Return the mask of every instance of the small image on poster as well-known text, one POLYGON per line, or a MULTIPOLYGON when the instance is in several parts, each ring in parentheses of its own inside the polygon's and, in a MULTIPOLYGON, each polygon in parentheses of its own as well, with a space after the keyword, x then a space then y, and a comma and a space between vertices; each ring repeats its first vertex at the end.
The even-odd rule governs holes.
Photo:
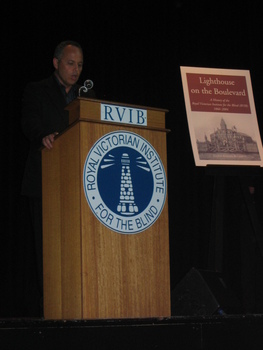
POLYGON ((262 144, 259 131, 249 70, 241 70, 217 69, 210 68, 180 67, 187 115, 188 123, 195 163, 198 166, 205 166, 209 164, 220 165, 248 165, 263 166, 262 144))

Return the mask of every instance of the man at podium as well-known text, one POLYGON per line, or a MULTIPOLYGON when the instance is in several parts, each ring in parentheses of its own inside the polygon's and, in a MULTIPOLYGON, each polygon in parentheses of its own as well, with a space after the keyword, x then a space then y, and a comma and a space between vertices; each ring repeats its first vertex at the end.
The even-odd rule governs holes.
MULTIPOLYGON (((29 200, 30 215, 31 215, 34 233, 37 265, 38 284, 40 297, 42 300, 43 290, 42 236, 42 194, 41 171, 41 146, 51 150, 56 135, 65 129, 69 125, 68 112, 64 108, 78 96, 79 86, 77 83, 83 68, 83 51, 79 43, 72 41, 63 41, 56 47, 53 59, 54 73, 47 79, 37 82, 32 82, 27 85, 24 92, 21 123, 23 132, 30 142, 30 148, 26 164, 22 185, 22 195, 27 196, 29 200)), ((94 97, 94 92, 89 89, 87 97, 94 97)))

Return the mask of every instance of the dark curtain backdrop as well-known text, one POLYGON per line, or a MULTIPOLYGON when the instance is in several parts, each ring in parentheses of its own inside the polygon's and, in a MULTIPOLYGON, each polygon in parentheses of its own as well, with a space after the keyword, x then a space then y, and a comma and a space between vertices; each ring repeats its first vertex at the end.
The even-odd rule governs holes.
MULTIPOLYGON (((209 267, 209 248, 214 228, 219 219, 214 213, 217 172, 195 167, 189 135, 180 74, 180 66, 193 66, 250 70, 259 124, 262 129, 263 102, 261 97, 263 72, 262 65, 263 54, 262 39, 262 7, 259 2, 245 1, 234 2, 228 1, 171 1, 165 0, 152 2, 144 1, 75 1, 71 3, 54 1, 21 2, 9 1, 2 13, 2 30, 1 71, 3 91, 2 96, 1 165, 1 280, 0 317, 30 317, 35 315, 36 287, 34 252, 32 241, 32 231, 29 219, 26 199, 20 196, 21 182, 29 144, 20 130, 21 98, 24 87, 30 81, 43 79, 53 73, 52 58, 54 49, 58 42, 69 39, 79 41, 84 49, 85 64, 80 83, 88 78, 94 80, 94 87, 98 98, 168 109, 167 126, 171 131, 168 135, 168 191, 170 223, 171 288, 173 288, 191 267, 205 269, 209 267)), ((224 227, 223 266, 226 279, 238 297, 242 299, 241 270, 240 220, 242 215, 243 201, 239 183, 239 172, 229 175, 226 170, 223 175, 224 204, 221 211, 224 215, 224 227)), ((248 170, 248 176, 253 175, 253 170, 248 170)), ((261 175, 256 180, 261 183, 261 175)))

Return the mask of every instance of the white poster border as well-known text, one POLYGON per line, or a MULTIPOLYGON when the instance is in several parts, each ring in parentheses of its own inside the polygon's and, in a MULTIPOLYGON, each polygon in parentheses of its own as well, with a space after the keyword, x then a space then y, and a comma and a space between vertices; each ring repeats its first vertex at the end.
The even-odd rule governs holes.
POLYGON ((192 67, 180 66, 188 124, 194 158, 196 166, 219 165, 234 165, 263 166, 263 158, 262 143, 259 131, 250 74, 249 70, 241 70, 192 67), (234 104, 230 102, 237 97, 231 95, 236 93, 235 88, 235 79, 245 79, 246 89, 236 92, 245 96, 238 97, 240 102, 245 98, 248 104, 234 104), (210 106, 206 108, 204 98, 208 101, 208 96, 204 96, 203 92, 211 94, 211 100, 216 107, 210 106), (200 84, 200 88, 194 89, 189 77, 194 77, 195 81, 200 84), (228 139, 227 140, 218 140, 223 137, 224 129, 228 139), (219 95, 215 99, 215 92, 219 92, 228 95, 219 95), (227 84, 228 82, 234 86, 220 85, 221 83, 227 84), (232 106, 237 106, 237 110, 231 110, 232 106), (193 94, 196 90, 198 95, 194 96, 193 94), (196 106, 202 110, 194 110, 196 106), (198 99, 193 103, 193 97, 198 99), (241 106, 248 106, 249 110, 241 106))

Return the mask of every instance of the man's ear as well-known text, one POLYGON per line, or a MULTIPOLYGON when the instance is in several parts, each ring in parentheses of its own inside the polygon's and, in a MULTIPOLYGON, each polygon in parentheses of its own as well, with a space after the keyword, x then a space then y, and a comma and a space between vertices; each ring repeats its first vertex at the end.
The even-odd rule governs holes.
POLYGON ((53 60, 53 65, 55 69, 58 69, 58 59, 54 57, 53 60))

